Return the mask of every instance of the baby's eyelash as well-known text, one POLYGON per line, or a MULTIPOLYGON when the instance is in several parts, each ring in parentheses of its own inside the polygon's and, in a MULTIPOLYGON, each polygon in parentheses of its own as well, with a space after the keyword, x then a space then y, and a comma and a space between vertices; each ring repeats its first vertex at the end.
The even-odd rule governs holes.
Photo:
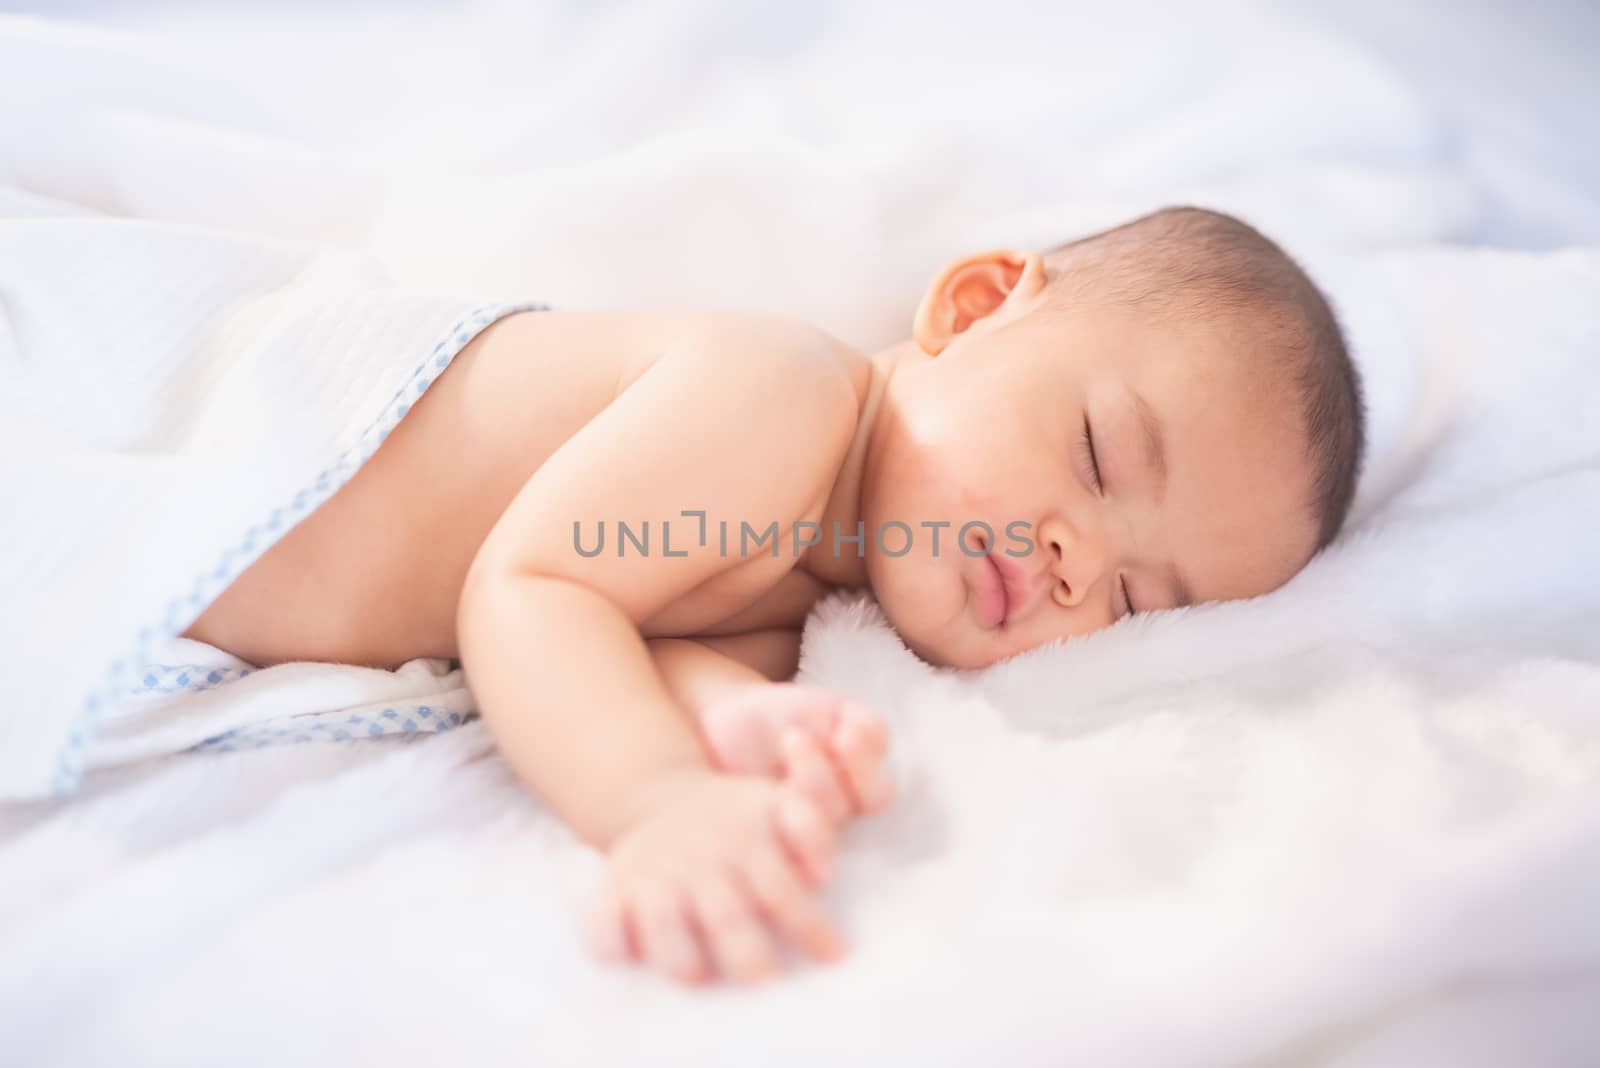
POLYGON ((1085 415, 1080 443, 1080 452, 1087 460, 1087 469, 1096 492, 1103 492, 1103 485, 1091 430, 1087 415, 1085 415))

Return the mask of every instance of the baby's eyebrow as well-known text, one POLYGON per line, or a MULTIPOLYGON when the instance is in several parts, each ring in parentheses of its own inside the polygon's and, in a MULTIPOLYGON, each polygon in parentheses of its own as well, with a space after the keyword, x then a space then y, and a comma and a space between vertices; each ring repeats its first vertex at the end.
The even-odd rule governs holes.
POLYGON ((1156 499, 1159 504, 1164 496, 1167 480, 1167 466, 1161 424, 1152 409, 1138 392, 1130 390, 1142 432, 1142 441, 1145 465, 1154 474, 1156 485, 1156 499))

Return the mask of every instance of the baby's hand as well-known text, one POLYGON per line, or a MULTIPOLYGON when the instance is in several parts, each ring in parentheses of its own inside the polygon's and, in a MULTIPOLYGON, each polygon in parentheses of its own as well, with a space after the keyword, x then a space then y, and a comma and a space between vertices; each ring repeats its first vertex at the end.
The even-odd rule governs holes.
POLYGON ((891 803, 895 784, 884 763, 888 745, 888 730, 880 717, 866 705, 826 688, 788 683, 762 683, 748 687, 704 710, 700 716, 701 732, 715 765, 736 774, 780 777, 796 786, 838 825, 852 817, 876 812, 891 803))
POLYGON ((835 829, 810 800, 787 784, 704 771, 690 774, 666 787, 651 812, 612 846, 608 882, 591 919, 591 946, 603 959, 640 962, 684 983, 701 983, 719 973, 742 982, 755 982, 778 970, 780 938, 825 961, 842 955, 843 941, 821 910, 816 896, 832 861, 835 829))

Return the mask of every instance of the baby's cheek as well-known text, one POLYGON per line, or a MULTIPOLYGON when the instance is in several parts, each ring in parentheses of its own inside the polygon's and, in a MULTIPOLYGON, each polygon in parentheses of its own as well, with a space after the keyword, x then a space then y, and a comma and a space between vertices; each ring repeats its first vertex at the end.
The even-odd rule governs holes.
POLYGON ((940 557, 935 559, 927 552, 928 531, 919 531, 920 540, 914 552, 898 559, 879 558, 873 574, 873 583, 880 603, 893 626, 915 649, 915 643, 948 644, 948 633, 960 624, 966 610, 965 589, 954 569, 947 566, 947 555, 953 550, 948 533, 940 547, 940 557))
MULTIPOLYGON (((924 448, 908 448, 901 451, 890 482, 889 497, 897 506, 906 507, 928 502, 931 488, 941 483, 943 475, 947 474, 946 467, 936 449, 928 447, 924 448)), ((891 515, 885 518, 909 521, 905 516, 891 515)))

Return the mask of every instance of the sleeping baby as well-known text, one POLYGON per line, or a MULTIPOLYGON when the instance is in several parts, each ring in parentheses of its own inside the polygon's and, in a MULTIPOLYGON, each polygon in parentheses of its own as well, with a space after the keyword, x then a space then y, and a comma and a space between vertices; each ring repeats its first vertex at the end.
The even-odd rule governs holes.
POLYGON ((459 658, 482 716, 515 774, 580 836, 608 855, 608 874, 588 931, 595 951, 687 982, 759 980, 796 952, 832 960, 844 943, 819 902, 840 832, 891 801, 886 727, 871 709, 839 693, 794 683, 802 627, 813 604, 834 588, 869 589, 909 648, 933 664, 971 670, 1144 613, 1265 594, 1286 582, 1335 536, 1349 507, 1364 445, 1361 388, 1331 309, 1311 280, 1273 243, 1236 218, 1175 207, 1044 252, 990 251, 953 261, 927 287, 907 340, 868 356, 811 327, 762 316, 709 311, 529 312, 500 319, 469 343, 354 478, 228 586, 186 633, 258 664, 315 660, 389 667, 419 657, 459 658))

